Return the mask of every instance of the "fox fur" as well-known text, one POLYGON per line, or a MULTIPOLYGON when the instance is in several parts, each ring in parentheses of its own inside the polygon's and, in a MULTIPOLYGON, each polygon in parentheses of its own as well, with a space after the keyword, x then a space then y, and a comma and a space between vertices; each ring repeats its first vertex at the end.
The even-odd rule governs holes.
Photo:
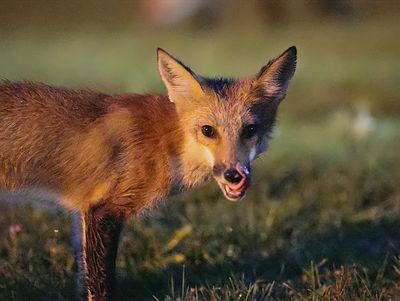
POLYGON ((119 233, 127 219, 138 214, 158 201, 182 190, 197 186, 213 176, 228 199, 235 200, 241 199, 250 183, 251 163, 257 155, 265 151, 267 142, 273 127, 278 106, 285 95, 296 66, 296 48, 292 47, 265 65, 256 75, 242 79, 211 79, 199 76, 162 49, 158 49, 158 68, 167 90, 167 96, 154 94, 145 95, 127 94, 112 95, 86 90, 74 90, 32 82, 4 82, 0 84, 0 190, 14 193, 34 191, 47 196, 65 208, 77 213, 79 238, 76 242, 75 254, 79 263, 82 287, 81 297, 88 300, 105 300, 111 298, 119 233))

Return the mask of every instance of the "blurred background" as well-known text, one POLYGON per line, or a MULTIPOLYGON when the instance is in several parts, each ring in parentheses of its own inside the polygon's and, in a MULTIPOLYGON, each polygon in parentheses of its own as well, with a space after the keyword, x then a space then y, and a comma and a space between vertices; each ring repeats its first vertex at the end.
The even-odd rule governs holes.
MULTIPOLYGON (((170 200, 155 211, 128 225, 123 233, 118 262, 120 300, 276 300, 322 298, 341 300, 369 299, 384 300, 400 294, 400 110, 400 6, 398 1, 347 0, 287 1, 204 0, 26 1, 0 0, 0 78, 12 80, 34 80, 67 87, 85 87, 110 93, 132 92, 143 93, 164 91, 156 66, 156 47, 164 48, 202 75, 239 77, 256 73, 263 64, 292 45, 298 48, 298 68, 279 113, 279 120, 269 152, 255 162, 255 182, 245 201, 235 205, 225 200, 214 183, 170 200)), ((28 204, 2 204, 0 209, 0 300, 70 300, 74 298, 74 266, 69 236, 69 214, 28 204)))

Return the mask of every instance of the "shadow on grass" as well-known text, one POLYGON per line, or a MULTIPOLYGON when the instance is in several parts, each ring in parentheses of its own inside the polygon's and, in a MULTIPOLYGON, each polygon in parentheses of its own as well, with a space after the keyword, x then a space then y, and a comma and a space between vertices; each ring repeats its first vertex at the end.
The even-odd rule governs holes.
POLYGON ((356 223, 341 224, 340 228, 333 227, 327 231, 310 239, 305 239, 292 248, 286 248, 267 257, 262 254, 264 247, 250 244, 243 246, 242 255, 239 260, 227 260, 220 264, 212 265, 204 262, 188 261, 185 265, 184 278, 182 265, 172 265, 163 270, 152 272, 148 270, 143 270, 125 277, 120 277, 118 286, 119 300, 154 300, 154 296, 163 301, 164 295, 171 295, 171 291, 181 292, 183 278, 186 286, 192 287, 223 286, 229 283, 229 278, 242 279, 249 284, 260 280, 264 283, 275 281, 279 283, 290 279, 295 282, 304 272, 310 266, 310 262, 323 262, 322 267, 328 269, 354 265, 363 269, 373 279, 379 272, 389 279, 394 276, 391 269, 393 257, 398 255, 400 248, 400 219, 383 218, 375 221, 363 221, 356 223))

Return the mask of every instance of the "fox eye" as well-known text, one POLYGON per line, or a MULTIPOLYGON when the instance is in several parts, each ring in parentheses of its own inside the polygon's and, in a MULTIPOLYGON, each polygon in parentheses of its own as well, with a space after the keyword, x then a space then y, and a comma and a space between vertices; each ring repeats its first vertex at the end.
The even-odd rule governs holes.
POLYGON ((252 124, 248 125, 243 128, 242 135, 243 138, 248 139, 252 138, 257 132, 258 128, 256 124, 252 124))
POLYGON ((214 138, 216 135, 215 130, 212 126, 208 125, 204 125, 203 127, 202 125, 201 131, 202 129, 202 134, 207 137, 210 138, 214 138))

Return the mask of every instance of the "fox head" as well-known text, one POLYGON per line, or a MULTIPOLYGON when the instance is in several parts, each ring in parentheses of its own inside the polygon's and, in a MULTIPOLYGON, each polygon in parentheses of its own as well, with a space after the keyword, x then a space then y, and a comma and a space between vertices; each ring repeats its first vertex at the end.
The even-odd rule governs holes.
POLYGON ((158 49, 158 67, 163 81, 167 89, 169 100, 175 103, 177 112, 186 137, 186 148, 190 148, 193 159, 206 165, 219 185, 226 198, 233 201, 241 199, 244 195, 251 182, 251 163, 258 155, 267 150, 267 143, 273 128, 276 114, 279 104, 285 96, 289 82, 294 74, 296 66, 296 47, 290 47, 278 57, 269 61, 256 75, 236 80, 224 78, 213 79, 200 76, 162 49, 158 49))

